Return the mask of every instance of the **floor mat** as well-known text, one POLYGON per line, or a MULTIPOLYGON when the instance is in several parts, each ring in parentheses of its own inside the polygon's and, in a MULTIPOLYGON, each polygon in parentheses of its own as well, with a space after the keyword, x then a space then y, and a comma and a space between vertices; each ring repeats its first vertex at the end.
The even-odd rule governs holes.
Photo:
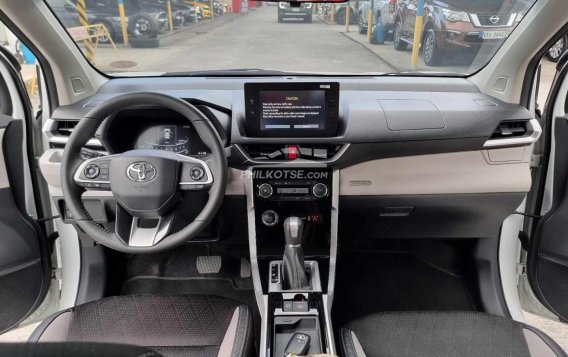
POLYGON ((129 258, 126 264, 126 282, 134 278, 145 277, 188 278, 198 277, 203 278, 226 279, 232 281, 234 286, 239 289, 254 289, 250 277, 241 278, 241 262, 243 257, 248 257, 248 250, 218 247, 206 245, 186 245, 163 253, 148 255, 134 255, 129 258))
POLYGON ((241 277, 241 262, 246 252, 241 252, 236 249, 229 251, 207 245, 187 245, 168 252, 152 255, 136 255, 131 257, 126 264, 126 278, 122 287, 122 294, 158 293, 181 294, 206 294, 222 296, 229 298, 234 297, 238 301, 248 301, 248 295, 253 295, 253 286, 251 277, 241 277))
POLYGON ((145 276, 141 276, 129 280, 124 284, 122 294, 124 295, 143 294, 178 294, 201 295, 214 295, 230 299, 247 305, 253 309, 256 304, 253 290, 249 289, 237 289, 233 284, 231 280, 224 279, 206 278, 192 277, 194 278, 174 278, 145 276))
POLYGON ((242 259, 248 259, 248 247, 218 247, 211 245, 191 245, 180 247, 164 253, 149 255, 136 255, 130 256, 125 265, 125 278, 121 290, 121 295, 146 294, 172 294, 213 295, 230 299, 248 305, 253 313, 255 324, 256 336, 260 333, 260 318, 256 304, 251 275, 242 274, 242 259))
POLYGON ((375 312, 388 311, 431 310, 451 310, 474 311, 476 307, 468 289, 465 279, 438 269, 408 253, 389 252, 385 253, 370 253, 358 252, 351 254, 340 255, 337 262, 336 289, 332 312, 333 324, 337 329, 352 320, 375 312))

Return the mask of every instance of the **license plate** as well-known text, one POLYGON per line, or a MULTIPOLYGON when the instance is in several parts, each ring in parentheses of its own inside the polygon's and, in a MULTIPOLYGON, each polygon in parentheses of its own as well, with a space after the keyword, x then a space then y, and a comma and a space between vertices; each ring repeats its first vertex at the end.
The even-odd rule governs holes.
POLYGON ((480 37, 483 39, 503 39, 508 37, 510 33, 509 31, 484 31, 480 33, 480 37))
POLYGON ((298 8, 292 8, 292 10, 291 8, 292 12, 300 12, 300 9, 298 8))

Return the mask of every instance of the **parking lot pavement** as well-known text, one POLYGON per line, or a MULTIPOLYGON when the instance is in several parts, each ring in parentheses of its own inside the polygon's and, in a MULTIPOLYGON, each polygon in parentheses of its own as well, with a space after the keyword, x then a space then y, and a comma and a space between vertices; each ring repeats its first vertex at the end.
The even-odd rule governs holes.
POLYGON ((387 41, 382 45, 370 44, 367 39, 367 34, 359 34, 357 25, 349 25, 349 32, 346 32, 346 25, 330 25, 330 28, 340 33, 373 53, 391 67, 391 71, 395 72, 416 71, 441 72, 468 73, 473 57, 463 56, 459 58, 456 56, 452 59, 454 63, 434 67, 426 65, 423 61, 422 56, 419 56, 419 60, 414 70, 411 69, 411 59, 412 51, 410 46, 408 51, 401 51, 395 50, 392 41, 387 41))
MULTIPOLYGON (((313 23, 292 22, 288 23, 277 23, 277 6, 266 6, 252 11, 247 15, 227 15, 210 21, 212 25, 195 28, 187 28, 161 39, 160 47, 153 49, 134 49, 127 47, 119 49, 123 59, 136 62, 136 66, 131 70, 152 72, 175 71, 201 71, 221 69, 248 68, 272 69, 293 72, 301 71, 310 72, 358 72, 392 72, 392 68, 370 51, 330 27, 315 16, 313 23)), ((118 60, 112 48, 102 48, 97 51, 97 65, 105 71, 120 71, 112 66, 112 62, 118 60)))

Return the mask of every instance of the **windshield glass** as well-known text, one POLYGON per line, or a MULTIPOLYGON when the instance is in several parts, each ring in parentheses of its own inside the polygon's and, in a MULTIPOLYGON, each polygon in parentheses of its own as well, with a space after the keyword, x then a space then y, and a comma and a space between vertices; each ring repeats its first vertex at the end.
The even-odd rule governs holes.
POLYGON ((374 0, 319 4, 303 3, 298 6, 287 3, 228 0, 45 0, 51 9, 90 62, 101 71, 113 75, 143 75, 192 74, 196 75, 299 74, 385 74, 410 73, 462 75, 470 74, 485 66, 536 0, 374 0))

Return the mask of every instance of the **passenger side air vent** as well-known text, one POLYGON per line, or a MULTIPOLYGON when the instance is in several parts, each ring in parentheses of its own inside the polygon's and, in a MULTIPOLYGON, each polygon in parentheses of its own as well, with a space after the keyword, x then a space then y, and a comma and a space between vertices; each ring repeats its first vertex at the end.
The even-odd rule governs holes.
POLYGON ((516 137, 521 137, 526 135, 527 131, 527 125, 528 121, 509 121, 500 123, 496 130, 493 133, 490 139, 504 139, 516 137))
POLYGON ((298 159, 313 161, 319 161, 330 160, 339 152, 342 147, 341 145, 313 144, 290 145, 286 144, 272 144, 268 145, 264 144, 253 144, 243 146, 243 148, 251 159, 257 161, 290 161, 298 159))
POLYGON ((484 143, 483 147, 486 148, 513 147, 518 146, 528 146, 534 143, 539 139, 542 132, 539 122, 535 119, 529 120, 513 120, 501 122, 492 134, 490 138, 484 143))

